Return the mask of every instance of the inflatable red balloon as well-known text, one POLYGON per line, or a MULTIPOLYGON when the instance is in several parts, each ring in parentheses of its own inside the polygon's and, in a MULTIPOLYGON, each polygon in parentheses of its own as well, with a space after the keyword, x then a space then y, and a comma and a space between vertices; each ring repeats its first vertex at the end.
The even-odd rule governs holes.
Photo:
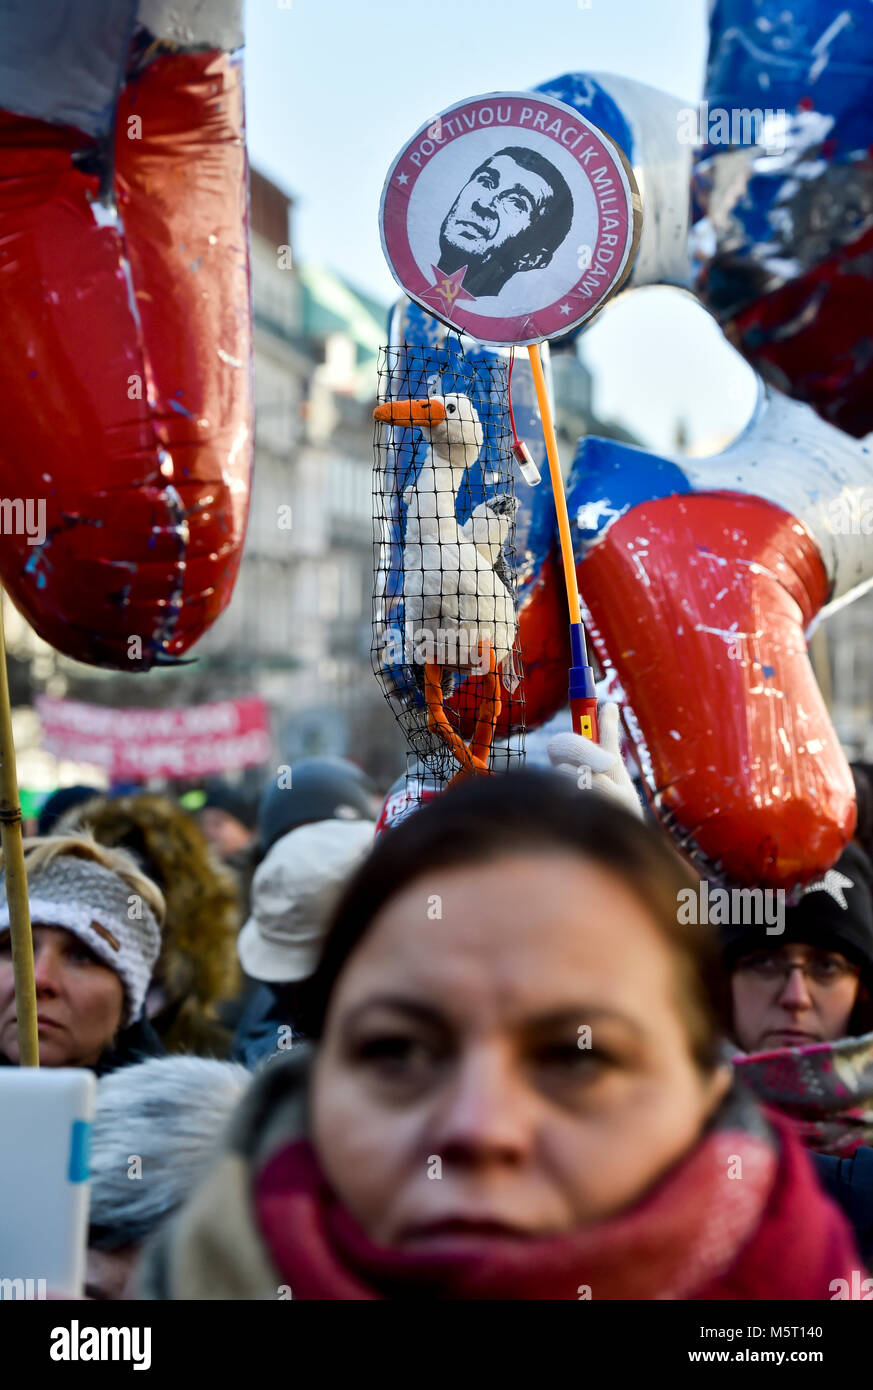
POLYGON ((220 3, 205 17, 199 4, 141 0, 136 20, 129 2, 81 0, 75 32, 51 30, 52 3, 0 19, 0 49, 16 58, 0 59, 0 269, 4 307, 0 354, 4 423, 0 441, 0 490, 16 523, 0 549, 0 578, 14 601, 45 641, 72 658, 108 667, 142 670, 177 657, 189 649, 228 604, 240 560, 248 509, 252 458, 251 338, 246 213, 246 165, 237 4, 220 3))
POLYGON ((873 512, 869 448, 821 421, 811 409, 776 393, 763 393, 748 428, 722 454, 704 459, 658 457, 615 441, 590 438, 580 444, 568 498, 574 525, 578 580, 600 656, 616 671, 646 753, 655 806, 683 846, 732 882, 788 889, 821 876, 835 861, 855 829, 853 781, 808 658, 806 634, 826 605, 845 601, 873 580, 873 554, 858 519, 873 512))

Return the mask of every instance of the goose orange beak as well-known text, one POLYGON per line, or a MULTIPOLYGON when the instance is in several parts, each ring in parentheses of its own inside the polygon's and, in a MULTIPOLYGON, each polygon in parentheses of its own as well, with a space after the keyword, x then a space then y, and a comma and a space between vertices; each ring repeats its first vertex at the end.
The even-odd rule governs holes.
POLYGON ((416 425, 431 428, 446 419, 446 412, 442 401, 432 398, 404 399, 385 402, 377 406, 373 412, 375 420, 396 425, 416 425))

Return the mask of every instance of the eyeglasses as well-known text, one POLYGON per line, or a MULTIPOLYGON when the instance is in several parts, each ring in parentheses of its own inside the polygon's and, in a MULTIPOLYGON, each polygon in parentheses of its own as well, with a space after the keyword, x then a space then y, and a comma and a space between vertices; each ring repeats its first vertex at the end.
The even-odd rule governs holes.
POLYGON ((851 977, 858 978, 860 972, 857 967, 840 957, 834 956, 817 955, 807 960, 793 960, 773 954, 764 954, 748 958, 738 964, 738 970, 763 984, 786 984, 793 970, 800 970, 805 979, 821 987, 833 986, 851 977))

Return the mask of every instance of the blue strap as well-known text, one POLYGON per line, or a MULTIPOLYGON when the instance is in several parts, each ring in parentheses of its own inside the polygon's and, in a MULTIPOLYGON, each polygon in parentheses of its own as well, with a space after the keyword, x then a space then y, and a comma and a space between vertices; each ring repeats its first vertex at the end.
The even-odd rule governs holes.
POLYGON ((92 1126, 90 1121, 75 1120, 72 1125, 70 1157, 68 1175, 68 1180, 73 1183, 77 1183, 87 1181, 89 1177, 89 1161, 92 1126))

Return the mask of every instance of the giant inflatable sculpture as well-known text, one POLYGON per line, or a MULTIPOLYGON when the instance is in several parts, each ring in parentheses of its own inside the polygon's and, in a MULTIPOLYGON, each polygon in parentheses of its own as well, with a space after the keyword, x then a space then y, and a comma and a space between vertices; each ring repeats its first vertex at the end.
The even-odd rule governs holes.
POLYGON ((252 455, 250 321, 242 80, 239 60, 241 0, 75 0, 43 0, 37 5, 0 6, 0 270, 5 318, 0 350, 3 428, 0 434, 0 491, 31 524, 7 529, 0 552, 0 580, 42 638, 70 657, 104 666, 140 671, 185 653, 228 603, 240 559, 247 515, 252 455))
POLYGON ((695 284, 702 301, 715 314, 730 339, 769 383, 813 407, 825 419, 858 438, 873 430, 873 356, 870 341, 873 295, 870 261, 873 250, 873 8, 863 0, 834 4, 829 0, 719 0, 712 6, 706 95, 710 117, 695 168, 695 284), (750 122, 753 140, 714 143, 719 112, 734 113, 750 122))
MULTIPOLYGON (((568 486, 579 583, 597 653, 623 693, 654 806, 686 851, 728 882, 794 889, 829 869, 852 834, 855 811, 851 776, 807 658, 810 627, 829 606, 850 601, 872 583, 873 454, 860 435, 871 428, 869 377, 873 338, 867 306, 873 280, 873 261, 862 253, 872 225, 870 7, 851 2, 836 17, 815 0, 786 5, 757 0, 720 0, 714 5, 707 85, 708 109, 783 105, 784 119, 751 125, 740 148, 705 131, 699 148, 679 137, 682 102, 611 74, 568 74, 537 89, 575 108, 617 142, 632 165, 643 200, 643 233, 627 287, 664 283, 692 289, 721 322, 728 337, 769 380, 747 429, 722 455, 702 460, 663 458, 608 440, 581 440, 568 486), (836 188, 844 216, 822 219, 836 188), (784 136, 781 155, 771 145, 784 136)), ((565 704, 566 630, 548 495, 519 486, 516 551, 519 579, 519 641, 525 668, 524 714, 530 729, 565 704)), ((391 343, 427 344, 425 328, 407 304, 393 315, 391 343)))

